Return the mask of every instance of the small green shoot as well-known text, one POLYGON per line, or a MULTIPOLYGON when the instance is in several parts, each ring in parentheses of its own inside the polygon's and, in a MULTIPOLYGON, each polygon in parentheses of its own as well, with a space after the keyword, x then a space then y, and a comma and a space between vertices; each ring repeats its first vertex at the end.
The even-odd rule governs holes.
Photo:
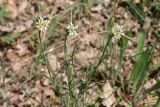
POLYGON ((17 32, 12 33, 14 34, 8 35, 1 37, 2 41, 6 42, 6 43, 10 44, 16 40, 16 38, 17 38, 21 35, 19 34, 21 33, 17 32))

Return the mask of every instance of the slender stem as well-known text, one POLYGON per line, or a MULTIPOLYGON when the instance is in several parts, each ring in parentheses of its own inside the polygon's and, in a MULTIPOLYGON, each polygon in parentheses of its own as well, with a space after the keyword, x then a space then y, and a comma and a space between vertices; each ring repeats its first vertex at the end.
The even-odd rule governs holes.
POLYGON ((49 75, 49 77, 45 76, 46 77, 50 80, 51 80, 52 85, 54 86, 56 87, 54 87, 57 93, 60 94, 58 95, 62 97, 62 95, 60 91, 61 89, 59 85, 58 87, 59 83, 58 85, 56 80, 55 82, 55 77, 56 77, 52 72, 52 70, 49 63, 47 56, 46 58, 45 50, 43 44, 41 40, 41 33, 40 31, 38 37, 41 50, 41 53, 45 62, 45 64, 47 68, 49 75), (57 92, 57 91, 58 91, 59 92, 57 92))
POLYGON ((65 25, 58 22, 58 24, 66 28, 68 27, 66 26, 65 25))
POLYGON ((68 65, 67 60, 67 36, 65 36, 64 47, 64 56, 65 66, 67 66, 68 65))
POLYGON ((104 56, 108 45, 112 37, 109 37, 109 38, 105 46, 101 56, 99 61, 95 68, 96 71, 97 69, 101 63, 102 63, 103 59, 104 56))
POLYGON ((125 35, 122 35, 125 37, 133 42, 135 41, 129 37, 125 35))
POLYGON ((71 24, 73 22, 72 13, 72 9, 71 12, 71 24))
MULTIPOLYGON (((80 96, 79 94, 79 99, 88 89, 87 88, 91 79, 90 80, 90 76, 92 78, 93 76, 93 72, 96 72, 98 67, 99 67, 99 65, 103 62, 103 58, 105 54, 108 44, 109 46, 110 40, 113 38, 111 37, 110 36, 105 46, 99 61, 97 65, 94 67, 93 71, 91 71, 91 75, 90 73, 89 78, 86 83, 86 87, 82 92, 80 96)), ((91 68, 91 70, 92 70, 92 69, 91 68)))
POLYGON ((49 18, 50 21, 58 15, 55 15, 49 18))
POLYGON ((68 68, 69 64, 68 66, 67 55, 67 36, 65 36, 64 47, 64 56, 65 68, 68 80, 67 84, 68 86, 67 100, 67 107, 69 107, 70 100, 69 97, 70 99, 69 94, 69 83, 70 79, 69 81, 70 77, 68 74, 68 68))
POLYGON ((48 72, 50 76, 51 81, 52 79, 52 84, 55 83, 54 78, 53 80, 53 75, 52 70, 49 63, 48 59, 45 54, 45 50, 41 40, 41 32, 39 30, 39 34, 38 37, 41 50, 41 53, 45 62, 45 64, 47 68, 48 72))

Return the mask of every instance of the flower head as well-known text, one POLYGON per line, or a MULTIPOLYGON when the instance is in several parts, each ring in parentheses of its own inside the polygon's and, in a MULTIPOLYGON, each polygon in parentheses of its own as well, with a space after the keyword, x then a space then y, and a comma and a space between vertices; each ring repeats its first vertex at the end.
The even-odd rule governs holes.
POLYGON ((50 22, 50 20, 44 19, 44 18, 40 16, 38 19, 37 26, 37 27, 41 32, 45 32, 50 22))
POLYGON ((76 36, 77 35, 77 31, 75 30, 79 27, 76 25, 76 26, 71 23, 66 26, 68 30, 70 38, 71 37, 76 36))
POLYGON ((122 25, 115 24, 112 29, 112 32, 114 36, 116 39, 120 39, 122 35, 123 36, 124 36, 124 32, 123 27, 122 25))

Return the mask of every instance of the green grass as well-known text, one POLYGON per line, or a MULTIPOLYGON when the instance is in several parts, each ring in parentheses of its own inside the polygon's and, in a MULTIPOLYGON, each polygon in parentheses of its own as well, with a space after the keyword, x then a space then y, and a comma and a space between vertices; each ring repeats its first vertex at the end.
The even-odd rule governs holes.
POLYGON ((142 25, 143 24, 145 23, 144 12, 138 8, 135 4, 134 0, 131 0, 129 3, 128 1, 129 9, 133 14, 139 21, 142 25))
MULTIPOLYGON (((96 64, 91 65, 90 69, 88 70, 87 79, 86 81, 81 80, 82 78, 77 77, 76 72, 74 69, 74 55, 75 51, 74 49, 71 57, 67 56, 67 48, 68 48, 66 44, 67 42, 67 35, 65 36, 64 49, 64 54, 65 52, 64 59, 65 70, 67 77, 67 85, 66 83, 67 88, 65 91, 63 88, 62 83, 58 83, 61 84, 55 86, 58 92, 64 107, 81 107, 83 104, 83 107, 93 107, 96 105, 87 105, 89 104, 83 102, 85 99, 84 95, 86 94, 88 89, 93 87, 90 87, 90 84, 96 83, 97 84, 94 80, 95 80, 97 75, 101 75, 105 81, 107 79, 106 75, 109 73, 105 72, 100 73, 99 69, 98 68, 100 64, 108 60, 108 56, 107 58, 109 52, 106 52, 109 50, 107 49, 112 50, 111 43, 112 36, 113 36, 111 32, 112 26, 114 24, 113 19, 112 17, 108 22, 108 27, 107 31, 110 33, 107 33, 108 38, 106 38, 106 43, 104 46, 102 53, 99 57, 99 59, 96 64), (77 86, 79 86, 81 91, 78 95, 75 91, 77 86), (65 95, 61 95, 64 90, 66 93, 65 95)), ((145 32, 141 31, 138 36, 136 56, 134 57, 135 61, 132 72, 130 72, 131 76, 128 80, 122 79, 121 82, 121 86, 120 86, 116 88, 121 89, 123 86, 123 91, 128 91, 133 97, 133 98, 128 105, 132 106, 131 107, 135 106, 139 106, 139 102, 143 100, 144 96, 143 91, 143 87, 145 83, 149 80, 149 76, 150 72, 149 71, 149 67, 151 60, 152 55, 153 53, 153 49, 151 49, 143 50, 147 36, 145 32), (129 86, 127 89, 124 88, 126 85, 129 86)), ((121 45, 119 61, 119 66, 116 70, 111 72, 112 73, 110 78, 112 78, 111 82, 115 82, 117 81, 119 77, 123 79, 123 72, 121 73, 118 69, 122 69, 124 63, 125 57, 125 52, 127 49, 129 40, 126 38, 122 38, 121 45), (116 75, 113 76, 114 72, 117 72, 116 75)), ((73 9, 77 9, 77 6, 88 7, 87 10, 85 11, 89 11, 88 8, 92 7, 93 6, 93 2, 88 1, 84 1, 82 0, 81 3, 83 4, 76 4, 67 9, 62 13, 63 15, 57 15, 57 17, 55 17, 55 21, 51 27, 50 26, 49 34, 55 33, 57 24, 58 23, 62 20, 64 14, 70 13, 69 12, 73 9)), ((145 20, 143 12, 132 2, 128 3, 130 10, 139 21, 141 24, 145 24, 145 20)), ((148 95, 152 91, 159 89, 159 82, 154 86, 148 90, 148 95)), ((50 79, 52 80, 53 79, 53 85, 55 85, 54 81, 56 81, 60 82, 60 80, 54 80, 56 79, 60 79, 55 77, 54 78, 51 75, 50 79)), ((127 35, 128 37, 132 37, 132 33, 128 31, 127 35)), ((48 65, 47 61, 46 60, 45 63, 47 67, 48 65)), ((111 70, 106 67, 106 71, 107 71, 111 70)), ((44 58, 47 55, 43 55, 44 58)), ((84 11, 83 9, 80 11, 84 11)), ((49 68, 48 71, 50 71, 49 68)))
MULTIPOLYGON (((75 70, 76 61, 75 60, 75 55, 78 49, 78 45, 76 43, 71 55, 67 55, 68 51, 67 43, 69 38, 66 32, 64 39, 64 51, 63 49, 64 55, 63 62, 64 66, 63 70, 67 77, 67 82, 63 84, 62 78, 56 76, 63 71, 57 70, 58 71, 53 71, 49 63, 48 55, 46 52, 48 48, 49 44, 51 44, 54 40, 54 36, 57 32, 56 31, 59 25, 58 23, 62 23, 65 15, 67 16, 70 22, 70 14, 73 10, 73 22, 79 14, 80 18, 81 17, 90 12, 91 8, 101 2, 100 0, 81 0, 77 4, 71 5, 73 6, 67 8, 62 12, 56 15, 53 19, 47 33, 45 40, 42 39, 43 33, 38 32, 35 30, 32 35, 26 38, 29 41, 34 41, 39 51, 39 55, 35 59, 36 72, 33 75, 38 78, 38 77, 43 76, 50 80, 52 84, 52 87, 58 97, 59 97, 63 107, 97 107, 101 104, 103 99, 100 98, 100 93, 97 99, 95 104, 89 104, 86 100, 87 91, 95 86, 99 87, 97 89, 102 95, 102 85, 100 82, 104 83, 109 82, 114 90, 112 93, 115 95, 117 102, 116 100, 117 107, 119 106, 120 101, 123 101, 127 99, 127 103, 128 107, 139 107, 141 102, 148 96, 155 94, 158 98, 156 104, 150 106, 159 107, 160 101, 160 94, 158 91, 160 88, 160 81, 156 81, 158 82, 147 90, 144 89, 144 84, 148 82, 152 78, 151 75, 159 75, 160 63, 154 64, 151 63, 152 56, 154 52, 155 47, 144 49, 146 41, 148 38, 148 29, 153 27, 150 24, 146 32, 144 31, 143 27, 146 23, 146 14, 143 10, 149 0, 143 0, 142 7, 135 4, 134 0, 129 0, 131 1, 126 3, 129 9, 128 11, 132 13, 133 17, 138 20, 142 27, 139 31, 138 35, 134 35, 132 31, 127 32, 126 35, 131 38, 135 36, 137 37, 136 45, 137 45, 134 55, 131 55, 133 62, 133 66, 131 71, 129 71, 127 76, 131 76, 128 79, 124 78, 124 71, 126 59, 126 50, 128 49, 130 40, 124 37, 121 38, 117 43, 113 43, 112 40, 114 36, 112 32, 112 28, 117 21, 114 15, 107 19, 106 23, 106 31, 104 39, 104 46, 102 46, 101 52, 97 58, 95 63, 91 64, 89 68, 87 68, 85 76, 86 76, 86 80, 83 80, 83 69, 78 70, 80 71, 75 70), (48 77, 39 72, 41 70, 37 67, 40 65, 45 65, 48 71, 49 76, 48 77), (100 70, 99 68, 101 64, 105 64, 105 70, 100 70), (118 67, 115 67, 115 64, 113 63, 115 56, 118 63, 118 67), (77 75, 77 72, 82 72, 81 76, 77 75), (115 52, 115 48, 121 49, 119 51, 115 52), (80 91, 78 94, 76 91, 78 87, 80 91), (112 64, 109 68, 108 62, 112 64), (37 37, 31 37, 37 35, 37 37), (117 54, 114 56, 115 53, 117 54)), ((6 42, 6 43, 10 44, 16 40, 20 35, 20 33, 14 33, 10 36, 6 36, 2 37, 2 41, 6 42)), ((0 10, 0 23, 3 23, 7 15, 4 10, 0 10)), ((154 0, 151 6, 159 12, 159 6, 158 1, 154 0)), ((55 107, 54 100, 51 106, 55 107)), ((68 23, 63 23, 65 25, 68 23)))

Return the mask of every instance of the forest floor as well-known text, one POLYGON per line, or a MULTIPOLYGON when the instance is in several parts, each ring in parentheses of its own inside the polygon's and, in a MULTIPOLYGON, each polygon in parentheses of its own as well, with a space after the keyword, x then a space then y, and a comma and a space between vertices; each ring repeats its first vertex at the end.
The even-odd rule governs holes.
MULTIPOLYGON (((100 75, 96 75, 90 85, 94 84, 98 81, 98 85, 88 89, 85 100, 85 107, 130 107, 134 107, 133 96, 133 92, 125 92, 121 86, 121 79, 123 82, 130 80, 131 73, 136 63, 136 57, 137 52, 141 52, 146 50, 149 48, 153 48, 153 54, 151 58, 150 63, 145 70, 148 71, 147 75, 148 75, 142 88, 146 90, 150 88, 160 81, 160 5, 160 1, 156 0, 135 0, 135 5, 126 0, 57 0, 0 0, 0 65, 0 107, 35 107, 46 106, 59 107, 63 106, 61 99, 56 93, 51 81, 47 78, 49 74, 41 55, 40 54, 40 50, 38 42, 38 31, 36 23, 39 16, 44 16, 47 20, 55 15, 59 15, 58 17, 54 18, 48 27, 46 32, 43 33, 42 40, 44 40, 47 45, 45 52, 52 70, 61 80, 62 84, 66 85, 68 77, 65 71, 64 52, 65 44, 64 46, 65 35, 67 35, 66 29, 57 23, 61 23, 67 25, 71 20, 71 10, 73 15, 72 19, 74 24, 78 25, 77 36, 67 40, 67 55, 71 57, 74 53, 74 70, 77 76, 83 80, 87 80, 87 74, 91 66, 98 62, 108 35, 105 33, 99 33, 108 30, 108 25, 110 18, 114 23, 118 23, 124 27, 124 31, 126 35, 130 35, 133 41, 129 40, 127 48, 124 53, 123 62, 122 66, 119 70, 119 65, 120 51, 123 45, 121 41, 119 41, 115 44, 110 44, 104 57, 104 61, 98 66, 98 71, 105 73, 105 79, 100 75), (115 77, 114 75, 115 71, 121 72, 119 76, 115 77), (85 6, 79 4, 84 2, 85 6), (137 51, 137 48, 143 50, 137 51), (103 93, 105 90, 109 93, 103 93), (104 94, 102 98, 101 92, 104 94)), ((149 107, 155 105, 160 99, 155 93, 159 93, 159 89, 150 94, 145 95, 139 103, 138 106, 143 107, 149 107)), ((77 91, 81 91, 77 87, 77 91)))

